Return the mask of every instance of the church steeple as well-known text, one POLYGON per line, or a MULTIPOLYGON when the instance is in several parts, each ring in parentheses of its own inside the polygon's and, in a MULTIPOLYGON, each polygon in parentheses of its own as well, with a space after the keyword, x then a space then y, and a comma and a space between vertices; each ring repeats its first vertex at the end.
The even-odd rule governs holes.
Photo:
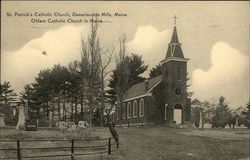
POLYGON ((165 59, 164 58, 161 62, 161 64, 174 60, 172 61, 185 61, 185 62, 189 60, 190 59, 185 58, 181 47, 182 44, 179 41, 177 32, 176 21, 177 17, 176 16, 172 17, 174 18, 174 26, 171 39, 169 45, 168 43, 168 47, 165 59))
POLYGON ((170 57, 173 57, 184 58, 184 57, 181 47, 181 43, 179 43, 177 32, 176 26, 174 26, 173 32, 170 44, 169 43, 167 52, 166 56, 166 59, 170 57))
POLYGON ((167 54, 166 55, 165 59, 172 57, 184 58, 184 57, 181 47, 181 43, 179 43, 178 37, 177 33, 176 22, 177 17, 176 16, 172 17, 174 18, 174 27, 171 40, 168 46, 167 54))
POLYGON ((179 43, 177 34, 176 23, 177 18, 176 15, 172 18, 174 18, 174 28, 171 40, 170 44, 175 43, 179 43))
POLYGON ((176 26, 174 26, 174 28, 171 40, 170 44, 177 43, 179 43, 178 38, 176 26))

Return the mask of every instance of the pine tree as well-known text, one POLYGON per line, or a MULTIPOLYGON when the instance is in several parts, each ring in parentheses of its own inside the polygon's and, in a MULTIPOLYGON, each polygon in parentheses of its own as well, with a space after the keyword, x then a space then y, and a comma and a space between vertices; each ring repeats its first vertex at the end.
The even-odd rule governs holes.
POLYGON ((5 105, 10 105, 16 102, 16 96, 17 96, 13 89, 11 89, 11 87, 10 82, 6 82, 6 81, 2 84, 1 85, 1 90, 0 88, 1 94, 0 99, 1 103, 3 103, 5 105))
POLYGON ((156 77, 160 75, 162 75, 162 69, 161 64, 158 64, 158 65, 154 67, 151 69, 149 74, 150 78, 152 78, 156 77))
POLYGON ((225 98, 222 96, 220 97, 219 98, 219 102, 217 106, 214 110, 213 113, 214 111, 214 116, 212 118, 212 126, 216 128, 219 127, 220 127, 224 128, 228 122, 230 117, 230 114, 228 106, 225 102, 225 98))
POLYGON ((245 116, 245 120, 243 121, 245 121, 245 125, 249 128, 250 128, 250 102, 248 102, 246 108, 246 110, 241 113, 245 116))
POLYGON ((5 114, 5 121, 7 125, 12 125, 14 116, 13 114, 13 110, 15 107, 17 103, 17 95, 11 87, 10 82, 6 82, 6 80, 4 83, 0 85, 0 93, 1 91, 0 100, 0 112, 4 114, 5 114))
POLYGON ((127 57, 128 59, 128 65, 130 73, 129 75, 129 79, 128 84, 129 82, 129 87, 131 87, 133 85, 144 81, 146 78, 141 75, 142 74, 147 70, 148 67, 149 66, 144 64, 144 60, 141 58, 143 57, 136 54, 132 53, 131 56, 127 57))
POLYGON ((142 76, 143 73, 147 70, 148 66, 144 64, 144 61, 141 56, 138 55, 133 53, 131 56, 125 56, 123 59, 123 61, 120 61, 117 65, 116 69, 112 71, 111 78, 109 81, 108 87, 110 87, 110 88, 107 92, 111 102, 112 103, 114 104, 118 97, 118 96, 117 92, 122 91, 125 93, 127 89, 128 89, 135 84, 145 81, 145 77, 142 76))

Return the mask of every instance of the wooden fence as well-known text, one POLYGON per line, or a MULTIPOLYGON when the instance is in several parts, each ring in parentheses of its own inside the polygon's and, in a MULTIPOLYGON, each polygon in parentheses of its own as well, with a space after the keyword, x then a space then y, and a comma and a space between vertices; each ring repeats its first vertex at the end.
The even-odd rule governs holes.
POLYGON ((8 148, 10 147, 4 148, 0 148, 0 151, 6 151, 4 152, 11 151, 16 151, 16 156, 8 157, 0 157, 0 159, 15 159, 20 160, 24 159, 37 158, 56 157, 69 157, 73 160, 77 156, 83 156, 101 154, 106 154, 111 155, 112 150, 112 146, 116 146, 117 149, 118 147, 118 143, 114 143, 111 138, 106 138, 106 139, 86 140, 41 140, 37 139, 31 140, 27 140, 7 141, 0 141, 0 145, 2 143, 16 143, 15 146, 17 147, 13 148, 8 148), (48 147, 21 147, 21 142, 26 142, 33 143, 38 141, 47 142, 56 142, 60 141, 65 142, 70 142, 70 146, 48 147), (48 151, 55 150, 61 150, 63 149, 68 149, 68 154, 63 154, 43 155, 31 155, 27 156, 22 154, 22 151, 29 150, 50 150, 48 151), (78 142, 84 142, 82 141, 90 143, 95 141, 102 141, 105 143, 101 144, 95 145, 79 146, 76 146, 75 143, 78 142), (86 153, 76 153, 76 149, 81 149, 81 151, 89 149, 90 150, 94 150, 94 152, 86 153), (96 150, 100 150, 97 153, 96 150))

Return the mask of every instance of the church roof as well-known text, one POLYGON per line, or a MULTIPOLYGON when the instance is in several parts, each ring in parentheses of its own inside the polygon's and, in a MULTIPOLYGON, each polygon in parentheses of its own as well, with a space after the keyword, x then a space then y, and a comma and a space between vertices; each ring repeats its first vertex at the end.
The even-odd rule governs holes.
POLYGON ((152 90, 155 86, 157 86, 162 79, 162 76, 161 75, 153 78, 152 78, 140 83, 134 85, 129 89, 128 90, 125 95, 125 100, 127 99, 134 98, 134 97, 143 95, 147 93, 152 90), (148 87, 145 86, 148 85, 148 87), (146 84, 147 83, 149 84, 146 84))
POLYGON ((176 26, 174 26, 174 28, 170 44, 169 43, 167 52, 165 60, 166 59, 170 57, 173 57, 184 58, 183 53, 181 48, 181 44, 179 42, 177 32, 176 26))

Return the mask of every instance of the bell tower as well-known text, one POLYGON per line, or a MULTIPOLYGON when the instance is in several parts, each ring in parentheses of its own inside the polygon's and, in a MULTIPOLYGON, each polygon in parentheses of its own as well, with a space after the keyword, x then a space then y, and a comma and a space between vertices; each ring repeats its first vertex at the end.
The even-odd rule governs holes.
POLYGON ((190 114, 190 110, 189 103, 187 97, 187 92, 186 88, 187 84, 187 61, 190 59, 185 58, 181 47, 182 44, 179 41, 177 33, 176 21, 177 17, 175 15, 174 20, 175 20, 174 27, 171 40, 169 44, 168 43, 168 47, 165 59, 161 61, 162 67, 162 81, 165 87, 166 95, 167 95, 166 99, 165 110, 165 120, 168 122, 174 122, 178 124, 182 124, 186 121, 189 121, 190 114))

